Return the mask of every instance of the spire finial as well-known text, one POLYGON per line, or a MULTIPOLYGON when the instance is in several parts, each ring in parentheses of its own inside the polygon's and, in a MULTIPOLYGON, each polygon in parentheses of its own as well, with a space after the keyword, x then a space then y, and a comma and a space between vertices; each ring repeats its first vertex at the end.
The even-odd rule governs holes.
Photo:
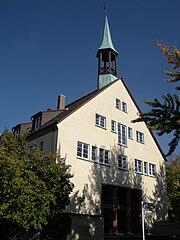
POLYGON ((107 15, 107 0, 105 0, 104 9, 105 15, 107 15))

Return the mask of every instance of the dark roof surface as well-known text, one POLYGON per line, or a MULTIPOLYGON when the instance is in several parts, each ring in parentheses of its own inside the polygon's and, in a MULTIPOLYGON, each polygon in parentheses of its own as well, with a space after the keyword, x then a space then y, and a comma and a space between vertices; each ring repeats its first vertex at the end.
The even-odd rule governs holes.
POLYGON ((77 110, 92 99, 109 87, 120 79, 118 79, 100 89, 94 91, 86 95, 81 98, 76 100, 69 104, 65 106, 65 110, 62 110, 57 116, 53 118, 49 121, 43 125, 39 128, 31 131, 30 135, 40 131, 52 125, 58 124, 60 122, 77 110))

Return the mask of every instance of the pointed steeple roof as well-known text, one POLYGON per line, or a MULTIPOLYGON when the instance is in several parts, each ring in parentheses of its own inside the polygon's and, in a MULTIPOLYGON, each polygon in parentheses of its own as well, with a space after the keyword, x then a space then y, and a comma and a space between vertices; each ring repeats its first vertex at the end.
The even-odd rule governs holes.
POLYGON ((105 20, 104 31, 102 43, 99 49, 97 50, 106 49, 112 49, 115 53, 119 54, 118 53, 115 49, 112 42, 110 30, 107 16, 107 13, 105 13, 105 20))

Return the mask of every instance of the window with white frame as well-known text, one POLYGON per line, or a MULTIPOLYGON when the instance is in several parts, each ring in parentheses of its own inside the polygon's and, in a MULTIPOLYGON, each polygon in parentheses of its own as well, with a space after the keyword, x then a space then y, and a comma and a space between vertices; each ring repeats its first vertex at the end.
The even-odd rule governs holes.
POLYGON ((147 175, 148 173, 148 163, 146 162, 144 162, 144 174, 147 175))
POLYGON ((97 126, 99 126, 103 128, 106 128, 106 118, 104 116, 97 114, 96 115, 96 121, 95 121, 97 126))
POLYGON ((123 112, 127 112, 127 103, 126 103, 122 101, 122 110, 123 112))
POLYGON ((37 117, 34 119, 34 129, 37 129, 41 127, 41 116, 37 117))
POLYGON ((116 108, 120 110, 121 108, 121 103, 120 99, 117 99, 116 97, 116 108))
POLYGON ((85 143, 79 142, 78 140, 77 145, 77 157, 83 158, 84 159, 88 159, 89 157, 89 145, 85 143))
POLYGON ((105 164, 109 165, 107 164, 109 164, 110 153, 111 152, 102 148, 100 148, 99 151, 99 162, 105 164))
POLYGON ((118 123, 118 144, 120 144, 124 146, 127 146, 127 139, 126 126, 122 124, 118 123))
POLYGON ((156 165, 154 164, 149 163, 149 175, 151 176, 155 176, 156 174, 156 165))
POLYGON ((133 137, 132 128, 130 127, 128 127, 128 137, 129 139, 133 139, 133 137))
POLYGON ((138 173, 142 173, 142 161, 140 160, 135 159, 135 172, 138 173))
POLYGON ((92 156, 91 157, 93 161, 96 161, 97 159, 97 147, 96 146, 92 146, 92 156))
POLYGON ((142 132, 136 131, 136 141, 142 143, 144 143, 144 134, 142 132))
POLYGON ((111 131, 115 133, 116 133, 116 121, 112 120, 111 121, 111 131))
POLYGON ((120 169, 127 170, 128 166, 128 162, 127 157, 128 156, 120 155, 118 157, 118 166, 120 169))

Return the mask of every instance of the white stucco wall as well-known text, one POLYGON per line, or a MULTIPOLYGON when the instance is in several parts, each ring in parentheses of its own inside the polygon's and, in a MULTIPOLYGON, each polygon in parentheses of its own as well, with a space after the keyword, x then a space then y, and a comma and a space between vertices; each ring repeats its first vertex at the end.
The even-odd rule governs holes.
POLYGON ((47 133, 41 136, 36 138, 33 140, 29 141, 29 146, 37 145, 35 146, 39 147, 40 142, 43 142, 43 152, 47 153, 50 152, 54 151, 54 145, 56 144, 55 141, 55 132, 52 131, 52 132, 47 133))
POLYGON ((72 172, 74 176, 72 180, 75 186, 72 196, 72 203, 69 210, 76 212, 99 214, 101 205, 100 190, 101 183, 105 183, 132 188, 142 189, 145 201, 158 201, 158 194, 163 195, 164 193, 164 180, 159 176, 161 182, 163 182, 161 192, 157 183, 157 178, 134 173, 134 159, 138 159, 150 163, 156 164, 157 175, 164 164, 164 160, 156 144, 149 131, 144 123, 131 123, 131 120, 136 119, 138 110, 130 97, 121 80, 119 80, 75 112, 58 124, 58 139, 57 146, 60 150, 61 156, 66 158, 66 163, 72 166, 72 172), (133 140, 128 139, 127 147, 123 148, 124 153, 128 158, 128 171, 125 171, 118 169, 117 164, 118 164, 117 159, 112 156, 109 166, 100 165, 98 162, 94 163, 91 159, 91 149, 92 145, 109 150, 115 153, 122 151, 120 146, 117 143, 117 133, 111 133, 111 120, 114 120, 127 126, 132 128, 133 132, 133 140), (77 141, 89 144, 90 146, 90 152, 89 161, 80 159, 76 157, 77 153, 77 141), (106 117, 106 129, 103 129, 95 125, 95 115, 96 113, 106 117), (127 104, 127 113, 120 110, 116 109, 116 97, 127 104), (136 130, 144 133, 145 142, 144 144, 136 142, 136 130), (80 204, 79 200, 82 195, 85 195, 85 201, 80 204))

